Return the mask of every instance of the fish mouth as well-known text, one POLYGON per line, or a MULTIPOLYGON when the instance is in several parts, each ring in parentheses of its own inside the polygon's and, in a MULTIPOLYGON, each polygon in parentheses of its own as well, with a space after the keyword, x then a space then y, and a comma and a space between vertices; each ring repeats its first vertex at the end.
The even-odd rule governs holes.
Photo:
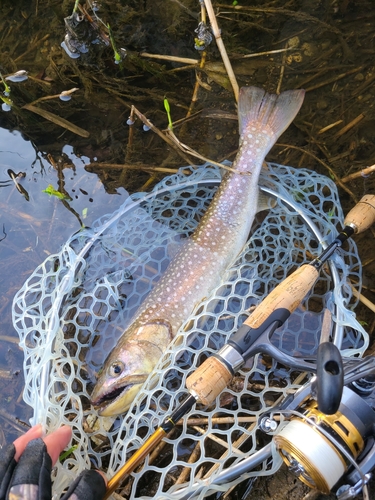
POLYGON ((100 416, 115 416, 125 412, 128 410, 135 396, 139 392, 139 387, 144 383, 148 376, 148 374, 142 374, 138 375, 134 375, 126 377, 122 380, 113 385, 104 392, 100 391, 101 393, 96 398, 91 400, 91 403, 98 412, 100 416))

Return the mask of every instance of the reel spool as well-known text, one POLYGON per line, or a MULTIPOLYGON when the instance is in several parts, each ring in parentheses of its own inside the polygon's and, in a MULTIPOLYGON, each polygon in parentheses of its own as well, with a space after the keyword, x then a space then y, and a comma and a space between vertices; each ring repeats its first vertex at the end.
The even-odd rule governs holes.
POLYGON ((283 460, 292 472, 296 474, 303 483, 324 493, 328 494, 331 489, 346 472, 352 463, 356 461, 365 447, 366 440, 373 432, 375 421, 375 410, 356 393, 348 387, 344 387, 341 403, 337 412, 332 415, 327 415, 319 411, 316 400, 308 399, 300 409, 301 417, 293 416, 289 423, 274 437, 274 442, 283 460))

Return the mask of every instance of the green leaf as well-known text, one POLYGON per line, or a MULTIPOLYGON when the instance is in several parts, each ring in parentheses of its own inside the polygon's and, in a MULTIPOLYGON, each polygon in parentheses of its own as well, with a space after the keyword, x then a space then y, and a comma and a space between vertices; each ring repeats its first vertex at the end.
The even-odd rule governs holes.
POLYGON ((170 110, 170 106, 168 101, 166 97, 164 99, 164 106, 167 114, 168 120, 168 128, 171 130, 173 130, 173 123, 171 117, 170 110))
POLYGON ((69 197, 62 193, 57 190, 50 184, 46 189, 41 192, 44 192, 46 193, 50 196, 55 196, 60 199, 63 200, 71 199, 69 197))
POLYGON ((64 452, 61 453, 59 457, 60 464, 61 463, 71 454, 78 448, 78 447, 78 445, 74 445, 64 452))

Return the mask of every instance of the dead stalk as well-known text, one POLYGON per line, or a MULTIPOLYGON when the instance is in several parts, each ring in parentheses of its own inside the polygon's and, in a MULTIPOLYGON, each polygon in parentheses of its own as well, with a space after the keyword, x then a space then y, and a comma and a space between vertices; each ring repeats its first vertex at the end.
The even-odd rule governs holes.
POLYGON ((349 175, 341 179, 341 182, 345 183, 350 181, 359 177, 365 177, 369 175, 373 172, 375 171, 375 164, 371 166, 363 169, 359 171, 349 175))
POLYGON ((340 137, 357 125, 365 116, 362 112, 360 115, 359 115, 345 126, 336 133, 335 138, 339 138, 340 137))
POLYGON ((350 195, 356 204, 358 202, 358 198, 355 196, 353 192, 348 189, 345 185, 337 176, 331 167, 325 162, 316 156, 316 155, 309 151, 307 151, 302 148, 295 146, 285 144, 277 143, 276 144, 277 146, 295 149, 304 153, 305 154, 309 155, 326 168, 336 183, 350 195))
POLYGON ((220 30, 217 21, 212 5, 211 0, 204 0, 204 2, 211 25, 216 41, 219 50, 225 67, 230 81, 232 86, 236 101, 238 102, 239 91, 239 87, 234 73, 221 36, 220 30))

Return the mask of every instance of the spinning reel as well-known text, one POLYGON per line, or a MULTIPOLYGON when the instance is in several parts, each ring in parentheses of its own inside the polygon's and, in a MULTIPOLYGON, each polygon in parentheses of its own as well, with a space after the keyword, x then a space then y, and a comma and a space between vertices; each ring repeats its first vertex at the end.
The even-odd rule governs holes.
MULTIPOLYGON (((354 497, 364 488, 371 476, 371 472, 375 464, 375 358, 371 356, 366 358, 346 360, 342 371, 335 366, 336 361, 329 367, 324 361, 319 363, 326 371, 322 385, 318 384, 319 376, 319 366, 317 375, 310 383, 299 390, 291 398, 287 398, 273 414, 281 413, 290 419, 274 437, 273 441, 282 458, 291 471, 295 473, 302 482, 327 494, 341 478, 342 486, 335 492, 340 500, 344 500, 354 497), (329 409, 323 396, 323 411, 320 404, 319 385, 329 386, 328 380, 330 376, 335 379, 332 385, 335 400, 329 409), (344 374, 343 387, 338 392, 339 378, 344 374)), ((261 428, 266 431, 275 427, 271 417, 262 417, 261 428)))

